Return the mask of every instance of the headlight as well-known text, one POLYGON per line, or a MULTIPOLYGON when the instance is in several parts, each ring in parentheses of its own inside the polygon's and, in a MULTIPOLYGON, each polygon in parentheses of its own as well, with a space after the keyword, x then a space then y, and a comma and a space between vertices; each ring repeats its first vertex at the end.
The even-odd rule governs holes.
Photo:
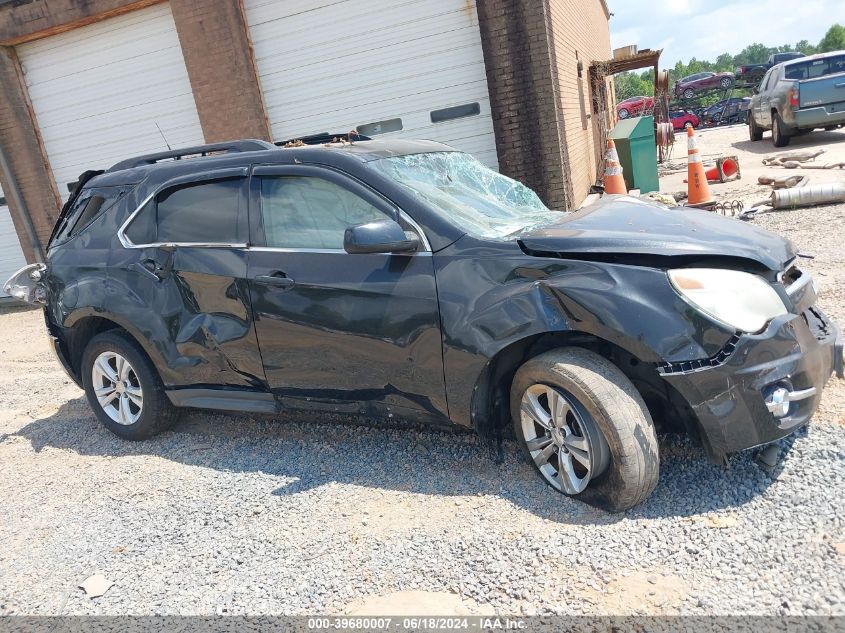
POLYGON ((732 328, 746 332, 752 333, 761 331, 772 318, 787 313, 785 305, 777 293, 762 277, 752 274, 733 270, 698 268, 669 270, 668 274, 672 285, 686 301, 711 318, 732 328))

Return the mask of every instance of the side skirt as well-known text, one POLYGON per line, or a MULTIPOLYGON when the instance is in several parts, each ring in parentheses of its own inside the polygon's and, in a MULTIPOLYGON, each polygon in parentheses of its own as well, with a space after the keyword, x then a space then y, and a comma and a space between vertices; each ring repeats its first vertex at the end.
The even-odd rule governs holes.
POLYGON ((262 392, 192 388, 165 391, 173 406, 184 407, 255 413, 275 413, 277 409, 274 396, 270 393, 262 392))

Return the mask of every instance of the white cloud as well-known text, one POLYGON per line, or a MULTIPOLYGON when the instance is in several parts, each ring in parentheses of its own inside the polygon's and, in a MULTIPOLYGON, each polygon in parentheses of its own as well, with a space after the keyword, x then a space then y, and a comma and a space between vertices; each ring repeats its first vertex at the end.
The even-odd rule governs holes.
POLYGON ((675 15, 686 15, 691 13, 691 9, 689 0, 664 0, 666 10, 675 15))

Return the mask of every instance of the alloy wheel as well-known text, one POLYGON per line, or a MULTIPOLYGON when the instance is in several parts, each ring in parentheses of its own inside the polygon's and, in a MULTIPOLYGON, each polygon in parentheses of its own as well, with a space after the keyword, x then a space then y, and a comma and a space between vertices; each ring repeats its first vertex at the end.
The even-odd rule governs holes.
POLYGON ((521 426, 526 445, 538 469, 551 485, 567 494, 577 494, 583 491, 592 479, 600 475, 609 464, 610 452, 606 439, 592 418, 571 395, 557 388, 541 384, 534 384, 526 389, 521 402, 521 426))
POLYGON ((136 423, 140 417, 143 409, 143 392, 137 374, 127 359, 115 352, 108 351, 100 354, 95 360, 92 367, 92 383, 95 395, 104 412, 117 423, 126 426, 136 423))

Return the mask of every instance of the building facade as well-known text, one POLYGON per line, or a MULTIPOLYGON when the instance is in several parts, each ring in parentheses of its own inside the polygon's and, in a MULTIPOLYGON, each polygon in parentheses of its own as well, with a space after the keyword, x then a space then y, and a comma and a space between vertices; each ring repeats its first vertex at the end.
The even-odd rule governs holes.
POLYGON ((127 156, 237 138, 257 138, 276 141, 322 132, 336 133, 354 129, 367 136, 387 135, 432 139, 452 145, 534 188, 551 208, 576 208, 596 181, 609 108, 596 103, 595 95, 608 92, 590 85, 589 64, 610 58, 609 14, 604 0, 125 0, 0 0, 0 145, 7 160, 0 179, 9 200, 0 200, 0 254, 0 268, 39 257, 70 184, 86 169, 102 169, 127 156))

